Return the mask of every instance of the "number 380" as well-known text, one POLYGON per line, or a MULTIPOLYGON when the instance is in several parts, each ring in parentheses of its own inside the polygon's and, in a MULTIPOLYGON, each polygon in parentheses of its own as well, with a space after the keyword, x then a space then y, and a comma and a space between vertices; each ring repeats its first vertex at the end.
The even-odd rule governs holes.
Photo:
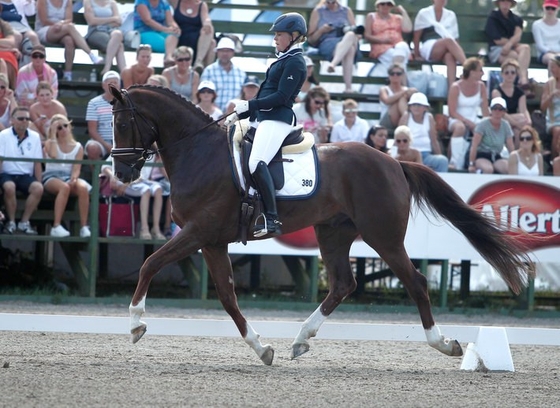
POLYGON ((302 186, 305 187, 312 187, 313 185, 313 181, 308 179, 302 179, 302 186))

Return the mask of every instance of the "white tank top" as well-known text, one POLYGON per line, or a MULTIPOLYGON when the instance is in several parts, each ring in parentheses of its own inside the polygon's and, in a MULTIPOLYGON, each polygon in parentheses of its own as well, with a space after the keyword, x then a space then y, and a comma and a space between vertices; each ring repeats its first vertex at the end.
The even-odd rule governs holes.
POLYGON ((481 105, 482 100, 481 95, 480 84, 479 82, 478 90, 476 94, 472 96, 466 96, 461 92, 461 88, 459 86, 459 92, 457 106, 457 113, 461 115, 474 123, 478 123, 478 115, 479 109, 481 105))
POLYGON ((421 152, 426 152, 424 151, 432 152, 431 143, 429 132, 430 128, 429 116, 428 112, 424 112, 423 123, 416 123, 410 113, 409 116, 407 125, 411 132, 412 146, 421 152))
POLYGON ((518 157, 518 175, 534 176, 538 176, 539 174, 539 170, 538 161, 536 155, 532 155, 535 157, 535 162, 531 168, 529 168, 524 164, 519 156, 518 157))
MULTIPOLYGON (((47 163, 45 168, 45 172, 52 172, 56 171, 59 172, 64 172, 70 176, 73 164, 71 163, 47 163)), ((81 146, 80 143, 76 143, 75 147, 69 153, 65 153, 61 151, 57 144, 57 155, 56 159, 73 160, 75 159, 78 153, 81 146)))

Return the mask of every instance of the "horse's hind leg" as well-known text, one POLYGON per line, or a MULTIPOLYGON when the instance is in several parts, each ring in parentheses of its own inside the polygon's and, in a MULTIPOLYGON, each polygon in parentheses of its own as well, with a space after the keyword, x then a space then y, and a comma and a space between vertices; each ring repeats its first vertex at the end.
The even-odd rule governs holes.
POLYGON ((271 365, 274 357, 274 349, 269 345, 262 345, 260 341, 260 335, 255 331, 242 314, 239 308, 235 291, 232 267, 230 259, 228 255, 227 244, 221 246, 207 247, 203 248, 203 255, 216 288, 218 296, 225 310, 232 318, 245 342, 252 348, 263 362, 267 365, 271 365))
POLYGON ((322 259, 328 274, 329 292, 327 296, 321 304, 303 324, 292 345, 291 358, 293 359, 303 354, 309 350, 308 340, 316 335, 320 327, 327 318, 344 299, 356 289, 356 282, 352 272, 349 260, 349 250, 357 234, 355 227, 349 220, 338 226, 324 225, 317 225, 315 230, 320 247, 322 259))

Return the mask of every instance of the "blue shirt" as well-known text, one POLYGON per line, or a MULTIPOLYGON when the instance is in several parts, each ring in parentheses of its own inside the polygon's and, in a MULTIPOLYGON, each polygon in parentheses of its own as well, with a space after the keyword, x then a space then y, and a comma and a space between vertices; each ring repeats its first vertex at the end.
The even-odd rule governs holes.
POLYGON ((219 64, 219 61, 216 61, 205 68, 201 76, 200 81, 212 81, 216 87, 217 96, 215 102, 216 105, 223 111, 227 111, 227 103, 231 100, 239 97, 245 80, 247 75, 244 71, 232 64, 231 70, 227 71, 219 64))
POLYGON ((139 5, 145 5, 148 9, 153 20, 166 27, 166 12, 172 9, 167 1, 168 0, 159 0, 159 1, 156 7, 152 7, 149 0, 135 0, 134 7, 134 29, 140 32, 154 31, 152 27, 147 26, 142 20, 136 10, 139 5))

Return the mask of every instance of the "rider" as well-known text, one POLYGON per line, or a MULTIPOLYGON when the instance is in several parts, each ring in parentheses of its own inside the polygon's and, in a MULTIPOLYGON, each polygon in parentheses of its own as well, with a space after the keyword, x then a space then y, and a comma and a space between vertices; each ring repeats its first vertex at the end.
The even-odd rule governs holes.
POLYGON ((296 123, 296 119, 292 107, 307 75, 307 70, 301 47, 307 33, 306 21, 299 13, 291 12, 277 18, 269 31, 273 31, 276 45, 276 54, 278 58, 268 69, 265 78, 256 97, 249 101, 239 101, 235 103, 234 114, 226 123, 236 120, 238 115, 242 117, 256 117, 259 123, 255 133, 252 151, 249 160, 249 169, 263 201, 265 215, 260 217, 253 231, 255 237, 260 237, 267 234, 281 235, 280 229, 281 223, 278 219, 274 184, 268 168, 268 164, 277 152, 288 134, 296 123))

